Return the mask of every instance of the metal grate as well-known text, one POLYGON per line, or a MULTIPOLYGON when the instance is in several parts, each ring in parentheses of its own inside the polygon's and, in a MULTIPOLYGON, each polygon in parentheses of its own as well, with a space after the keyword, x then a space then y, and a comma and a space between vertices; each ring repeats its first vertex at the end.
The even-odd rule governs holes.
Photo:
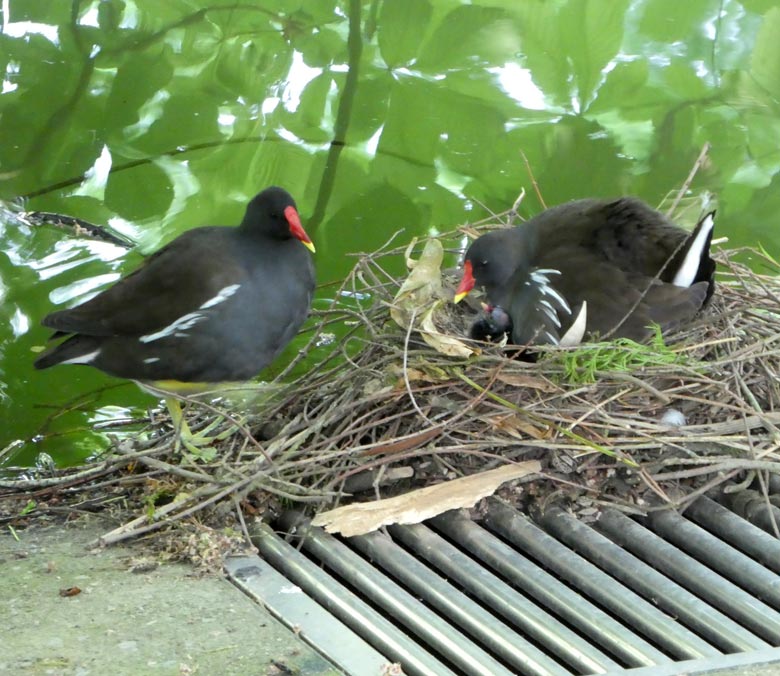
POLYGON ((361 676, 383 673, 389 663, 400 663, 407 674, 502 674, 557 675, 602 673, 665 674, 693 673, 716 668, 780 661, 780 541, 718 503, 702 497, 682 516, 669 510, 639 521, 606 509, 594 523, 585 523, 555 506, 535 520, 492 498, 479 524, 461 512, 450 512, 420 525, 391 527, 385 532, 341 540, 312 527, 298 514, 287 512, 276 526, 293 536, 294 547, 264 524, 253 535, 262 557, 235 557, 227 565, 231 579, 272 611, 344 672, 361 676))

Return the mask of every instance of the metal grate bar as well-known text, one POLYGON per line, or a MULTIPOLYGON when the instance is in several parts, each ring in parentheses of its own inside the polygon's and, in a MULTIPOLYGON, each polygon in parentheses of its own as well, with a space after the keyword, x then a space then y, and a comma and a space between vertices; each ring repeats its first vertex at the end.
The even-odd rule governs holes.
POLYGON ((489 649, 524 674, 543 675, 570 674, 560 664, 553 660, 466 596, 407 552, 402 549, 383 533, 376 532, 366 535, 349 538, 349 545, 354 546, 418 595, 472 635, 489 649))
POLYGON ((655 602, 660 608, 677 617, 699 634, 728 652, 733 652, 770 647, 767 643, 743 628, 660 573, 651 568, 604 536, 593 530, 559 508, 551 508, 546 511, 540 521, 544 527, 569 545, 586 555, 591 561, 616 578, 655 602))
MULTIPOLYGON (((652 605, 633 591, 583 558, 537 527, 527 518, 496 500, 491 500, 489 504, 487 524, 519 546, 524 548, 538 560, 600 604, 628 622, 632 628, 648 637, 679 658, 686 659, 713 657, 721 653, 717 649, 652 605)), ((637 635, 629 631, 625 640, 631 645, 636 643, 637 635)), ((658 663, 670 661, 666 658, 658 663)))
POLYGON ((253 526, 252 541, 267 561, 302 588, 308 594, 391 659, 403 664, 406 672, 421 675, 437 674, 454 676, 453 672, 413 641, 409 637, 333 578, 307 559, 296 549, 276 535, 270 527, 264 524, 253 526))
POLYGON ((685 515, 691 518, 705 528, 749 555, 774 572, 780 574, 780 541, 766 532, 748 522, 717 502, 705 497, 701 497, 692 503, 686 510, 685 515))
MULTIPOLYGON (((554 577, 460 513, 451 512, 431 520, 436 528, 483 561, 584 634, 599 642, 601 646, 631 666, 638 666, 671 663, 670 658, 572 590, 562 584, 554 577)), ((580 570, 588 563, 578 557, 580 570)), ((611 591, 615 581, 610 580, 610 585, 603 589, 611 591)), ((651 611, 658 612, 648 605, 651 611)), ((638 596, 637 601, 644 603, 638 596)))
POLYGON ((480 563, 468 556, 423 524, 408 526, 391 526, 390 531, 393 536, 429 562, 487 606, 504 617, 515 626, 573 667, 583 673, 601 673, 605 671, 619 669, 619 665, 606 655, 547 612, 545 608, 532 602, 493 574, 480 563))
POLYGON ((281 524, 289 531, 293 526, 300 531, 305 529, 305 536, 302 540, 303 549, 315 556, 382 609, 396 621, 404 625, 441 655, 445 657, 465 673, 489 676, 512 675, 510 671, 486 652, 467 639, 456 629, 421 603, 345 545, 319 528, 305 526, 307 522, 297 519, 289 511, 281 524))
POLYGON ((776 496, 764 496, 760 491, 753 489, 746 489, 731 493, 721 493, 721 497, 726 505, 738 515, 771 535, 777 536, 780 525, 780 510, 775 503, 776 496))
POLYGON ((776 610, 780 610, 780 578, 775 574, 741 552, 681 516, 673 510, 662 510, 649 515, 648 522, 655 531, 708 566, 720 571, 741 587, 746 589, 773 606, 776 610))
MULTIPOLYGON (((616 510, 604 510, 596 524, 597 529, 605 533, 615 542, 675 581, 671 583, 681 585, 710 605, 724 613, 769 642, 780 643, 780 616, 768 606, 642 526, 616 510)), ((684 599, 676 599, 678 603, 684 599)))
POLYGON ((272 614, 294 631, 297 635, 331 662, 344 670, 352 669, 365 674, 380 674, 386 671, 388 660, 324 608, 319 605, 299 588, 291 590, 291 582, 257 555, 231 557, 226 560, 225 567, 227 574, 240 589, 259 602, 272 614))

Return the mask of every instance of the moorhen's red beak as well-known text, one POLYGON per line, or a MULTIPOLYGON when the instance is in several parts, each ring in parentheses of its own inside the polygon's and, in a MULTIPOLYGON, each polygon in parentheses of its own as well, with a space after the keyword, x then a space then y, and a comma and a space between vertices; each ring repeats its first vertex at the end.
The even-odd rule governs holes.
POLYGON ((315 253, 315 248, 312 241, 303 228, 297 210, 292 206, 287 206, 284 211, 285 217, 289 224, 290 233, 296 238, 300 240, 312 253, 315 253))
POLYGON ((464 264, 464 273, 459 285, 456 290, 454 298, 454 303, 458 303, 461 300, 474 288, 475 282, 473 274, 472 265, 471 261, 467 260, 464 264))

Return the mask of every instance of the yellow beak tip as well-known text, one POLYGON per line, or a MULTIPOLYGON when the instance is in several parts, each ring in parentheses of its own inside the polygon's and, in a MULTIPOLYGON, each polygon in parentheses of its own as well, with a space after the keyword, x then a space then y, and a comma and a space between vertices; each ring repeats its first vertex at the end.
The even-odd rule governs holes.
POLYGON ((454 296, 453 301, 456 305, 458 303, 464 298, 465 298, 468 293, 469 292, 461 292, 463 293, 459 293, 454 296))
POLYGON ((306 248, 310 250, 312 253, 316 253, 315 245, 311 242, 302 242, 306 248))

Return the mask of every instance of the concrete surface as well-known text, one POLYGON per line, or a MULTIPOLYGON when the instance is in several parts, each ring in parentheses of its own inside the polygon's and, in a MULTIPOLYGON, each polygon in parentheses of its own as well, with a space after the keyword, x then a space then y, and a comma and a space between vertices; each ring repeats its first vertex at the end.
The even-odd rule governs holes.
POLYGON ((0 534, 0 622, 0 674, 12 676, 201 675, 219 675, 334 674, 338 673, 309 647, 226 580, 218 577, 197 577, 187 565, 162 564, 144 572, 129 572, 139 559, 155 562, 155 556, 134 545, 92 550, 86 545, 111 527, 92 519, 80 519, 76 525, 35 527, 17 533, 17 541, 8 530, 0 534), (73 586, 82 589, 76 596, 62 596, 60 592, 73 586))

